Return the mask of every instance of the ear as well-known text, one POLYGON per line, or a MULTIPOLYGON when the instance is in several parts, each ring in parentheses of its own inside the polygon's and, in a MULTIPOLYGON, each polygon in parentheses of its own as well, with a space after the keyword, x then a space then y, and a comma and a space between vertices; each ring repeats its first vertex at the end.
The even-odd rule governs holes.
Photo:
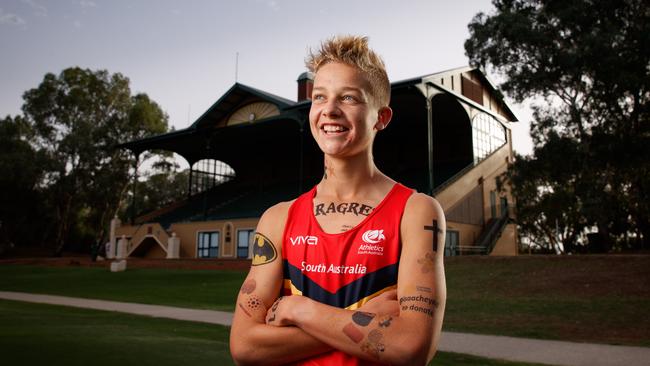
POLYGON ((375 130, 380 131, 386 128, 391 121, 393 113, 391 108, 387 106, 386 106, 379 109, 377 121, 374 128, 375 130))

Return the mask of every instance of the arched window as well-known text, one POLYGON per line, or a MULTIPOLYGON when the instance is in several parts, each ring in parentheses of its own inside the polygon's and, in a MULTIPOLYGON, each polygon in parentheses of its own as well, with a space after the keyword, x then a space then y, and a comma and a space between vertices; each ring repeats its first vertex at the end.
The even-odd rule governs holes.
POLYGON ((472 126, 474 162, 477 163, 485 158, 502 146, 506 143, 506 134, 505 127, 493 117, 484 113, 480 113, 472 118, 472 126))
POLYGON ((210 189, 235 178, 235 171, 227 164, 221 161, 213 159, 204 159, 197 162, 192 165, 191 190, 191 194, 196 194, 210 189))

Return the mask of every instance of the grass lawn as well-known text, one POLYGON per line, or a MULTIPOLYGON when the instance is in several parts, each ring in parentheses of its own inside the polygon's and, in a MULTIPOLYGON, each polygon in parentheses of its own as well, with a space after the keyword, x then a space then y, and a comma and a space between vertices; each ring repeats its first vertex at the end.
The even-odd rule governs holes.
MULTIPOLYGON (((650 256, 613 256, 542 256, 507 258, 479 257, 463 257, 447 258, 446 265, 448 296, 444 325, 444 330, 550 339, 633 345, 650 346, 650 317, 643 316, 643 309, 650 309, 650 256)), ((219 310, 232 310, 237 291, 245 276, 245 272, 225 271, 159 269, 130 269, 121 273, 110 273, 106 268, 53 267, 18 265, 0 265, 0 290, 55 294, 81 297, 219 310)))
POLYGON ((215 310, 233 311, 237 293, 247 273, 234 271, 187 270, 165 269, 129 269, 123 272, 113 273, 104 268, 26 266, 28 265, 0 265, 0 290, 48 294, 108 300, 215 310))
MULTIPOLYGON (((109 312, 0 300, 0 351, 5 365, 92 365, 96 366, 133 365, 153 366, 180 365, 233 365, 228 349, 228 327, 155 318, 109 312)), ((431 364, 453 366, 525 366, 529 364, 499 361, 451 353, 439 353, 431 364)))
POLYGON ((446 263, 448 295, 444 326, 445 330, 535 338, 646 346, 650 346, 650 317, 644 315, 644 309, 650 309, 650 256, 568 256, 501 258, 479 257, 451 258, 446 263))

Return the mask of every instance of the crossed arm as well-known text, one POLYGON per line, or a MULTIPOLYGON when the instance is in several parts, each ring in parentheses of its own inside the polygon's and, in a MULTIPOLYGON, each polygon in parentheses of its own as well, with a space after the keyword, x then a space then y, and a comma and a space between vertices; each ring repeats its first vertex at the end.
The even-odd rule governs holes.
MULTIPOLYGON (((231 336, 231 352, 238 363, 261 362, 268 364, 290 362, 308 357, 333 349, 337 349, 354 356, 376 362, 395 364, 424 364, 432 358, 436 348, 442 323, 446 293, 442 256, 444 244, 445 219, 440 206, 431 198, 417 193, 408 202, 402 220, 401 232, 403 247, 400 263, 397 292, 389 292, 355 312, 322 304, 302 296, 281 297, 267 309, 268 303, 274 300, 279 291, 282 277, 281 261, 277 259, 262 265, 254 265, 239 295, 231 336)), ((270 231, 271 240, 282 239, 270 231)), ((258 233, 265 224, 261 219, 258 233)))

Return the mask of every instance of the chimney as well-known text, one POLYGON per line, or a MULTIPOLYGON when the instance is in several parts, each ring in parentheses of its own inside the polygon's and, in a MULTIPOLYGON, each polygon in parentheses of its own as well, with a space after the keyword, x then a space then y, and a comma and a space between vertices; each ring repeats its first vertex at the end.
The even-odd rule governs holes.
POLYGON ((311 100, 311 96, 313 87, 313 74, 310 72, 304 72, 297 78, 298 88, 298 96, 297 101, 300 102, 307 100, 311 100))

